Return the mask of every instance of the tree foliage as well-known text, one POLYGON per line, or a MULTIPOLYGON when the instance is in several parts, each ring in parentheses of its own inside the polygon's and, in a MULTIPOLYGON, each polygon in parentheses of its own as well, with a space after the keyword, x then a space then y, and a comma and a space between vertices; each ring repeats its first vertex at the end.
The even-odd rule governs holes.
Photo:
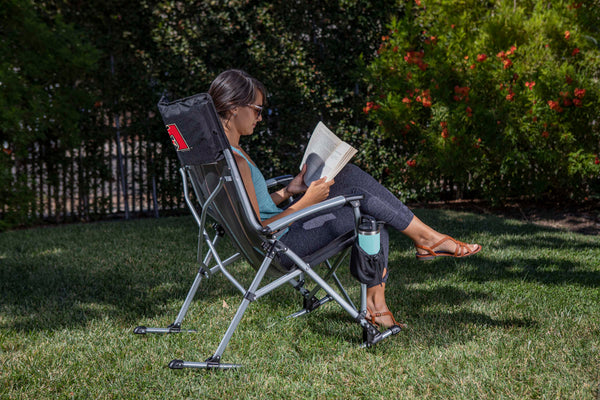
POLYGON ((155 183, 161 207, 174 202, 173 194, 182 192, 177 177, 177 161, 155 105, 165 92, 173 99, 205 91, 218 73, 229 68, 242 68, 263 81, 269 90, 266 117, 245 146, 268 175, 294 172, 313 128, 320 119, 361 150, 355 161, 405 198, 439 198, 440 189, 449 197, 474 196, 497 199, 521 193, 575 198, 600 192, 595 180, 598 173, 598 12, 591 2, 482 1, 470 0, 328 0, 316 2, 297 0, 208 0, 204 1, 136 0, 77 1, 73 0, 6 1, 0 11, 0 129, 2 149, 0 156, 0 203, 16 224, 27 220, 43 198, 35 198, 27 173, 14 173, 35 152, 50 171, 43 178, 58 188, 61 184, 52 169, 72 161, 77 148, 80 197, 99 189, 103 180, 116 180, 100 150, 119 133, 145 160, 148 176, 139 185, 144 189, 155 183))
POLYGON ((600 131, 597 119, 600 111, 598 75, 600 58, 598 22, 600 14, 592 2, 555 1, 551 2, 517 1, 424 1, 416 1, 405 17, 396 19, 390 26, 390 34, 383 37, 377 59, 369 65, 372 97, 364 110, 378 126, 376 137, 387 144, 379 153, 383 161, 379 174, 408 198, 434 198, 441 191, 451 198, 469 196, 501 201, 510 197, 553 198, 559 200, 580 199, 597 193, 600 131))
POLYGON ((18 1, 4 1, 0 11, 0 143, 0 202, 8 211, 2 224, 9 224, 27 217, 33 194, 32 189, 26 184, 27 176, 14 176, 12 170, 37 147, 50 142, 57 151, 46 155, 45 162, 52 167, 61 162, 60 152, 80 143, 86 136, 80 125, 83 115, 91 108, 92 100, 86 80, 93 72, 98 53, 72 24, 67 23, 62 17, 48 18, 34 10, 33 4, 26 0, 18 1))

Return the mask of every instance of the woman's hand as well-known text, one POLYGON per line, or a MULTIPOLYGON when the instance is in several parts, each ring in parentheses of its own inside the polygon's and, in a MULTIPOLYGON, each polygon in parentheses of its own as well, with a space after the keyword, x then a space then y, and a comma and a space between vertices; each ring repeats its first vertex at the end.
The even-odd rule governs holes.
POLYGON ((300 173, 291 181, 286 188, 286 191, 291 195, 295 195, 300 194, 305 192, 308 188, 304 182, 304 176, 308 167, 305 163, 300 173))
POLYGON ((300 201, 305 203, 305 207, 316 204, 327 199, 328 198, 331 185, 333 186, 334 180, 326 181, 326 176, 320 179, 311 183, 306 192, 300 201))

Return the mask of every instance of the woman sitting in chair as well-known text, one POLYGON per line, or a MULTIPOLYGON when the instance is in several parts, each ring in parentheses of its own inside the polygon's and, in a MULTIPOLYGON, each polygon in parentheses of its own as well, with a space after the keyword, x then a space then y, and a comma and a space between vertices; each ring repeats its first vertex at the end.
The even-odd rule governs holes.
MULTIPOLYGON (((430 260, 439 257, 468 257, 482 250, 480 245, 463 243, 436 231, 421 221, 398 199, 371 176, 356 166, 347 164, 333 181, 325 178, 312 182, 308 188, 303 179, 306 167, 284 188, 269 194, 264 178, 252 160, 240 146, 240 138, 252 134, 257 123, 262 120, 261 114, 266 94, 263 84, 243 71, 229 70, 222 73, 212 82, 209 91, 234 154, 243 181, 256 215, 260 215, 263 226, 294 212, 339 195, 364 195, 360 208, 360 212, 385 223, 380 232, 381 246, 385 260, 385 268, 379 282, 367 288, 367 320, 380 327, 389 327, 397 324, 385 301, 385 284, 388 275, 387 266, 389 239, 386 227, 391 226, 409 237, 415 243, 417 260, 430 260), (300 198, 284 209, 277 206, 292 196, 303 194, 300 198)), ((281 241, 291 248, 298 256, 303 257, 317 250, 324 244, 354 228, 355 218, 351 207, 342 207, 333 211, 292 224, 287 232, 281 237, 281 241)))

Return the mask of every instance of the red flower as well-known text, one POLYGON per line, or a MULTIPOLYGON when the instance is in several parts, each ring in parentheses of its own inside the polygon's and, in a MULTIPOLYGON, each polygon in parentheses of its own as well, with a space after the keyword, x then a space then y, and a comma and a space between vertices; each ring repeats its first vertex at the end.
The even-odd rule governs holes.
POLYGON ((424 53, 423 51, 419 52, 414 51, 412 52, 407 52, 406 57, 405 55, 404 60, 409 64, 415 64, 423 71, 425 71, 428 65, 428 64, 424 63, 423 61, 424 53))
POLYGON ((482 62, 486 60, 488 58, 486 54, 478 54, 477 56, 477 60, 478 62, 482 62))
POLYGON ((533 81, 531 82, 527 82, 526 81, 525 86, 529 88, 529 90, 532 90, 536 83, 533 81))
POLYGON ((566 30, 568 31, 565 31, 564 36, 566 40, 569 40, 570 38, 570 31, 566 30))
POLYGON ((449 137, 448 129, 446 128, 445 127, 442 131, 441 136, 445 139, 449 137))
POLYGON ((503 65, 504 69, 506 69, 510 68, 513 64, 511 60, 507 58, 503 60, 503 65))
POLYGON ((574 94, 577 98, 581 99, 585 96, 586 90, 587 89, 581 89, 577 88, 574 90, 574 94))
POLYGON ((417 6, 421 6, 421 1, 419 0, 415 0, 415 2, 417 6))
POLYGON ((506 100, 511 101, 515 100, 514 99, 514 94, 511 90, 511 92, 508 92, 510 93, 506 95, 506 100))
POLYGON ((498 53, 497 56, 497 57, 501 58, 505 58, 506 57, 506 53, 503 51, 502 51, 498 53))
POLYGON ((543 130, 542 135, 544 138, 548 138, 549 137, 549 133, 546 131, 544 131, 543 130))
POLYGON ((576 98, 572 100, 574 105, 577 107, 581 107, 582 105, 582 101, 580 99, 576 98))
POLYGON ((568 98, 564 98, 563 101, 563 105, 566 107, 568 107, 572 105, 573 104, 572 100, 568 98))
POLYGON ((457 84, 454 89, 456 95, 454 96, 454 100, 457 101, 463 100, 467 101, 469 100, 469 96, 470 88, 468 87, 459 87, 457 84))
POLYGON ((565 79, 567 83, 568 84, 570 85, 573 81, 573 80, 568 74, 567 76, 566 74, 565 79))
POLYGON ((370 112, 372 110, 376 110, 380 108, 380 105, 376 104, 373 102, 367 102, 366 106, 363 108, 363 112, 366 114, 370 112))
POLYGON ((432 36, 427 39, 424 40, 425 44, 431 44, 435 45, 437 42, 438 38, 436 36, 432 36))
POLYGON ((572 56, 577 56, 575 55, 579 54, 580 50, 577 48, 575 48, 572 53, 572 56))
POLYGON ((471 117, 472 115, 472 109, 469 107, 466 108, 466 113, 468 117, 471 117))
POLYGON ((598 156, 597 155, 595 159, 595 163, 596 165, 600 164, 600 160, 598 156))
POLYGON ((551 100, 547 102, 549 103, 548 104, 551 109, 560 113, 561 112, 564 110, 560 107, 560 105, 557 101, 553 101, 551 100))
POLYGON ((408 98, 407 97, 403 98, 402 102, 406 104, 410 104, 411 102, 412 101, 408 98))
POLYGON ((415 167, 416 165, 416 161, 411 159, 412 160, 409 160, 405 163, 410 167, 415 167))

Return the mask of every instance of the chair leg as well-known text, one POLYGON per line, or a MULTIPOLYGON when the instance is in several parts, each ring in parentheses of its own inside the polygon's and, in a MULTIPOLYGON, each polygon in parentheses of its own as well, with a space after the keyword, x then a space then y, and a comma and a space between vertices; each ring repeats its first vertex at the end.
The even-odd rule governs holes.
MULTIPOLYGON (((181 325, 199 287, 203 277, 209 278, 211 271, 207 271, 204 267, 209 264, 213 256, 211 251, 208 251, 202 263, 198 272, 182 306, 174 322, 165 328, 151 328, 143 326, 139 326, 134 329, 135 334, 155 333, 159 334, 166 333, 197 333, 197 331, 193 329, 185 330, 181 329, 181 325)), ((223 234, 218 231, 212 241, 213 249, 223 236, 223 234)), ((201 242, 199 241, 198 245, 198 249, 200 249, 201 242)), ((200 234, 199 238, 200 241, 201 236, 200 234)))
POLYGON ((196 276, 176 319, 173 323, 166 328, 152 328, 143 326, 139 326, 134 329, 134 334, 159 333, 179 333, 183 332, 188 333, 197 333, 197 331, 193 329, 185 330, 181 329, 181 324, 197 291, 200 285, 202 278, 207 274, 202 266, 196 276))
MULTIPOLYGON (((320 299, 316 297, 317 293, 323 288, 318 285, 310 292, 303 287, 304 283, 302 280, 299 285, 294 285, 295 288, 301 292, 304 298, 303 305, 303 309, 289 316, 289 318, 293 318, 310 313, 322 305, 334 299, 331 296, 327 295, 320 299)), ((325 263, 329 270, 327 274, 322 278, 326 281, 332 279, 349 304, 355 309, 357 309, 351 298, 337 276, 336 271, 342 263, 349 251, 349 249, 347 249, 338 256, 333 266, 329 260, 326 260, 325 263)))
POLYGON ((209 369, 213 368, 224 369, 236 368, 242 366, 238 364, 221 364, 221 358, 238 325, 241 321, 246 310, 250 303, 256 300, 256 292, 261 282, 275 255, 275 244, 273 244, 267 254, 262 264, 245 294, 243 299, 237 311, 221 341, 215 353, 204 362, 189 362, 181 360, 173 360, 169 363, 169 367, 173 369, 190 368, 200 368, 209 369))
POLYGON ((296 255, 288 251, 287 255, 294 260, 297 266, 308 276, 317 283, 317 285, 324 289, 326 293, 354 318, 357 323, 363 328, 363 343, 360 347, 370 347, 390 336, 398 334, 401 330, 400 326, 395 325, 383 332, 379 332, 377 328, 366 320, 366 285, 361 284, 361 310, 359 311, 334 290, 331 286, 296 255))

